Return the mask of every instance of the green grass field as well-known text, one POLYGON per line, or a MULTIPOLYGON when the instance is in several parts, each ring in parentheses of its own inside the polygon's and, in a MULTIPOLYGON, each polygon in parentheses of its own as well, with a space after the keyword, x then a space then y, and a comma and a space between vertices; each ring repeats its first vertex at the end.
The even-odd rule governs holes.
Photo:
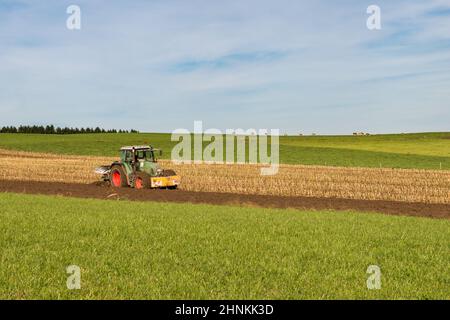
POLYGON ((310 298, 413 299, 450 298, 450 221, 408 217, 397 217, 366 213, 334 212, 305 212, 301 211, 200 205, 91 200, 40 196, 0 194, 0 241, 1 245, 0 266, 0 298, 7 299, 46 298, 67 299, 144 299, 301 299, 310 298), (81 290, 67 290, 66 285, 66 268, 69 264, 81 266, 81 290), (368 290, 366 286, 368 265, 379 265, 382 272, 382 286, 380 290, 368 290))
MULTIPOLYGON (((338 166, 409 168, 432 169, 450 169, 450 133, 422 133, 420 134, 380 135, 364 136, 284 136, 280 137, 280 159, 281 163, 338 166)), ((140 134, 100 134, 66 135, 12 134, 0 134, 0 148, 29 151, 79 155, 116 156, 120 147, 124 145, 143 144, 149 144, 165 150, 163 158, 169 158, 172 148, 176 142, 171 142, 169 134, 144 133, 140 134)))

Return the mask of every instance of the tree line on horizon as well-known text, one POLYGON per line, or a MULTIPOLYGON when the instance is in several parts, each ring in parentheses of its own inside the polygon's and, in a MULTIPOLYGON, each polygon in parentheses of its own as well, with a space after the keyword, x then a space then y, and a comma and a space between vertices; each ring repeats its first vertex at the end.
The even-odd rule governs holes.
POLYGON ((35 125, 31 126, 26 126, 22 125, 17 127, 13 126, 5 126, 0 129, 0 133, 22 133, 45 134, 73 134, 96 133, 139 133, 139 131, 133 129, 129 130, 124 130, 120 129, 118 130, 114 129, 110 129, 106 130, 98 127, 94 128, 88 128, 58 127, 53 126, 55 125, 39 126, 35 125))

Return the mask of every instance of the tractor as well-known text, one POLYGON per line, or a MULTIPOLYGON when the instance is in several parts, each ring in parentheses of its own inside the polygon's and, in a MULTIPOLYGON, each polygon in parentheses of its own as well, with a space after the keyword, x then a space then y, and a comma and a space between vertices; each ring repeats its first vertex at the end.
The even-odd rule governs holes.
POLYGON ((128 146, 120 148, 120 161, 113 162, 111 165, 98 167, 95 172, 102 175, 102 180, 110 182, 111 186, 118 188, 123 187, 130 187, 138 189, 161 188, 176 189, 180 182, 180 177, 172 170, 165 170, 159 167, 155 154, 157 151, 162 156, 162 151, 149 146, 128 146))

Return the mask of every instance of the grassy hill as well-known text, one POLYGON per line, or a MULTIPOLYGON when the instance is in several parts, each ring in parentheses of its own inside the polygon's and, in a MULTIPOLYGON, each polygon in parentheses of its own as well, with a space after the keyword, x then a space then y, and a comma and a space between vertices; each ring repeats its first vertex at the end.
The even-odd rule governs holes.
MULTIPOLYGON (((378 167, 436 169, 450 169, 450 133, 418 133, 414 134, 381 135, 363 136, 280 136, 280 159, 281 163, 338 166, 378 167)), ((150 133, 141 133, 137 134, 95 134, 61 135, 17 134, 0 134, 0 148, 40 152, 83 155, 100 155, 115 156, 122 145, 149 144, 165 150, 163 157, 169 158, 171 149, 177 142, 170 142, 170 134, 150 133)))
POLYGON ((443 220, 344 212, 307 212, 301 211, 184 204, 93 200, 29 195, 0 194, 1 209, 0 214, 0 242, 2 246, 0 277, 0 299, 7 299, 244 299, 447 299, 449 294, 448 281, 449 277, 448 256, 450 221, 443 220), (66 268, 69 264, 81 267, 81 290, 67 290, 66 285, 66 268), (369 265, 377 265, 382 269, 381 290, 368 290, 366 286, 368 275, 366 271, 369 265))

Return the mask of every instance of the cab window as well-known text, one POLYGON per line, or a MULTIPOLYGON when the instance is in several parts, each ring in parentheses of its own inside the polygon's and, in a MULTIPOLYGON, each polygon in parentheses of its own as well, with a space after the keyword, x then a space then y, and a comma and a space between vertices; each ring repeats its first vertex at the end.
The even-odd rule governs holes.
POLYGON ((125 156, 125 161, 130 161, 134 160, 132 158, 132 152, 130 151, 126 151, 125 156))
POLYGON ((141 151, 137 151, 136 154, 137 159, 143 159, 151 161, 153 157, 152 154, 153 153, 149 150, 139 150, 141 151))
POLYGON ((145 152, 142 150, 138 151, 137 150, 136 155, 137 159, 145 159, 145 152))

